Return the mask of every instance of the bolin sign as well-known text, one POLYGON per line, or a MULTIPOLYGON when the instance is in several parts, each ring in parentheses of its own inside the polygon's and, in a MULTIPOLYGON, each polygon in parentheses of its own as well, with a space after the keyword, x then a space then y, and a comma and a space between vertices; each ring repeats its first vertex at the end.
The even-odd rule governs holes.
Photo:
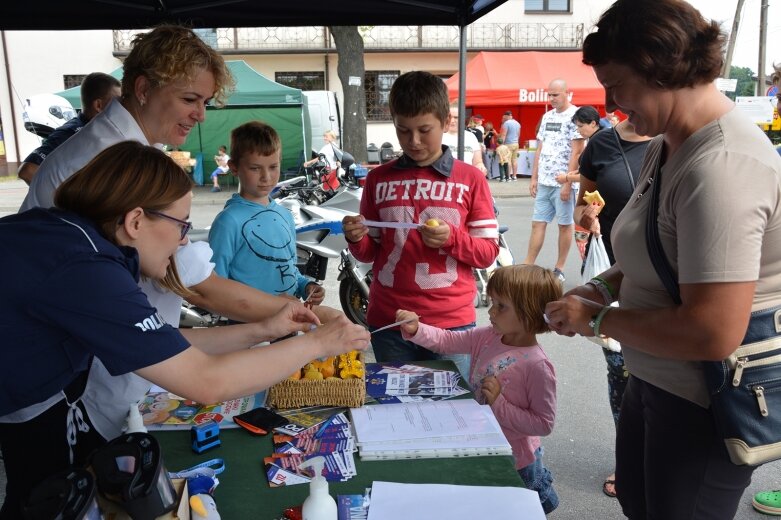
MULTIPOLYGON (((546 89, 539 88, 532 90, 524 89, 523 88, 519 90, 519 102, 524 103, 547 103, 548 99, 548 95, 546 89)), ((568 92, 568 101, 572 101, 573 96, 574 92, 568 92)))

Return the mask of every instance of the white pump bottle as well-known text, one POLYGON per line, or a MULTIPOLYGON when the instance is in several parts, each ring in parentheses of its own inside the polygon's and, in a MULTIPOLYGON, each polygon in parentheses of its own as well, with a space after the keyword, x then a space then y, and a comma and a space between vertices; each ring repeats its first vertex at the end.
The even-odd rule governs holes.
POLYGON ((303 520, 337 520, 337 506, 335 500, 329 494, 328 483, 322 473, 325 463, 324 457, 318 456, 310 459, 302 463, 299 467, 311 467, 315 475, 310 484, 310 494, 303 503, 302 512, 303 520))

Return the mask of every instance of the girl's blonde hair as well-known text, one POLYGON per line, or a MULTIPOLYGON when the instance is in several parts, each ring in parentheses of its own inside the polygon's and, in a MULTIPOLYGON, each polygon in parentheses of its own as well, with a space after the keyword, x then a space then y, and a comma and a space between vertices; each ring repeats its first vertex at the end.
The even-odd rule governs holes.
MULTIPOLYGON (((107 240, 117 244, 116 231, 127 213, 136 208, 154 211, 163 211, 192 190, 193 182, 180 166, 163 152, 153 147, 144 145, 135 141, 125 141, 114 145, 104 150, 59 186, 54 195, 54 204, 58 208, 75 213, 92 221, 107 240)), ((172 257, 165 278, 157 283, 161 286, 183 297, 191 296, 195 294, 183 285, 177 273, 175 261, 172 257)))
POLYGON ((215 89, 213 96, 213 104, 219 107, 224 105, 234 86, 234 81, 222 56, 203 41, 189 28, 173 25, 161 25, 149 32, 136 35, 132 42, 132 49, 123 64, 122 99, 133 97, 136 79, 141 76, 146 77, 154 88, 164 86, 183 79, 193 81, 201 70, 209 70, 214 77, 215 89))
POLYGON ((535 265, 513 265, 496 269, 491 276, 487 285, 488 294, 494 294, 511 301, 517 316, 526 330, 532 333, 542 333, 550 331, 544 320, 543 315, 547 303, 560 299, 563 293, 561 282, 551 270, 535 265))

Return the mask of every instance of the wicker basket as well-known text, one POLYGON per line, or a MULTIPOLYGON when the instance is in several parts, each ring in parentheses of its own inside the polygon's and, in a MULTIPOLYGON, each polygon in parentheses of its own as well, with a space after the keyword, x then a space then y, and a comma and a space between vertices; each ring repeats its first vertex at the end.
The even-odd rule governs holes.
MULTIPOLYGON (((306 406, 329 406, 360 407, 364 405, 366 394, 365 376, 361 378, 323 380, 285 380, 272 386, 268 391, 267 404, 275 408, 298 408, 306 406)), ((362 352, 357 359, 364 361, 362 352)))

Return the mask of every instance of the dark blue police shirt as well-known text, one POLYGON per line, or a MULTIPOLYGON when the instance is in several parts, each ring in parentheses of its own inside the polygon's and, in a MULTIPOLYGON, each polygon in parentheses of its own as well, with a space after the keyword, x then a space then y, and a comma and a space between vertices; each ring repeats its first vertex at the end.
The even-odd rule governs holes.
POLYGON ((41 145, 28 155, 23 162, 39 165, 43 162, 47 155, 72 136, 88 123, 88 121, 83 112, 73 118, 54 130, 44 141, 41 145))
POLYGON ((177 329, 165 323, 137 285, 140 273, 138 255, 134 248, 116 246, 101 236, 89 220, 55 209, 35 209, 0 219, 0 257, 5 267, 0 312, 0 416, 44 400, 58 393, 86 368, 92 356, 97 356, 114 376, 161 362, 185 350, 190 345, 177 329))

